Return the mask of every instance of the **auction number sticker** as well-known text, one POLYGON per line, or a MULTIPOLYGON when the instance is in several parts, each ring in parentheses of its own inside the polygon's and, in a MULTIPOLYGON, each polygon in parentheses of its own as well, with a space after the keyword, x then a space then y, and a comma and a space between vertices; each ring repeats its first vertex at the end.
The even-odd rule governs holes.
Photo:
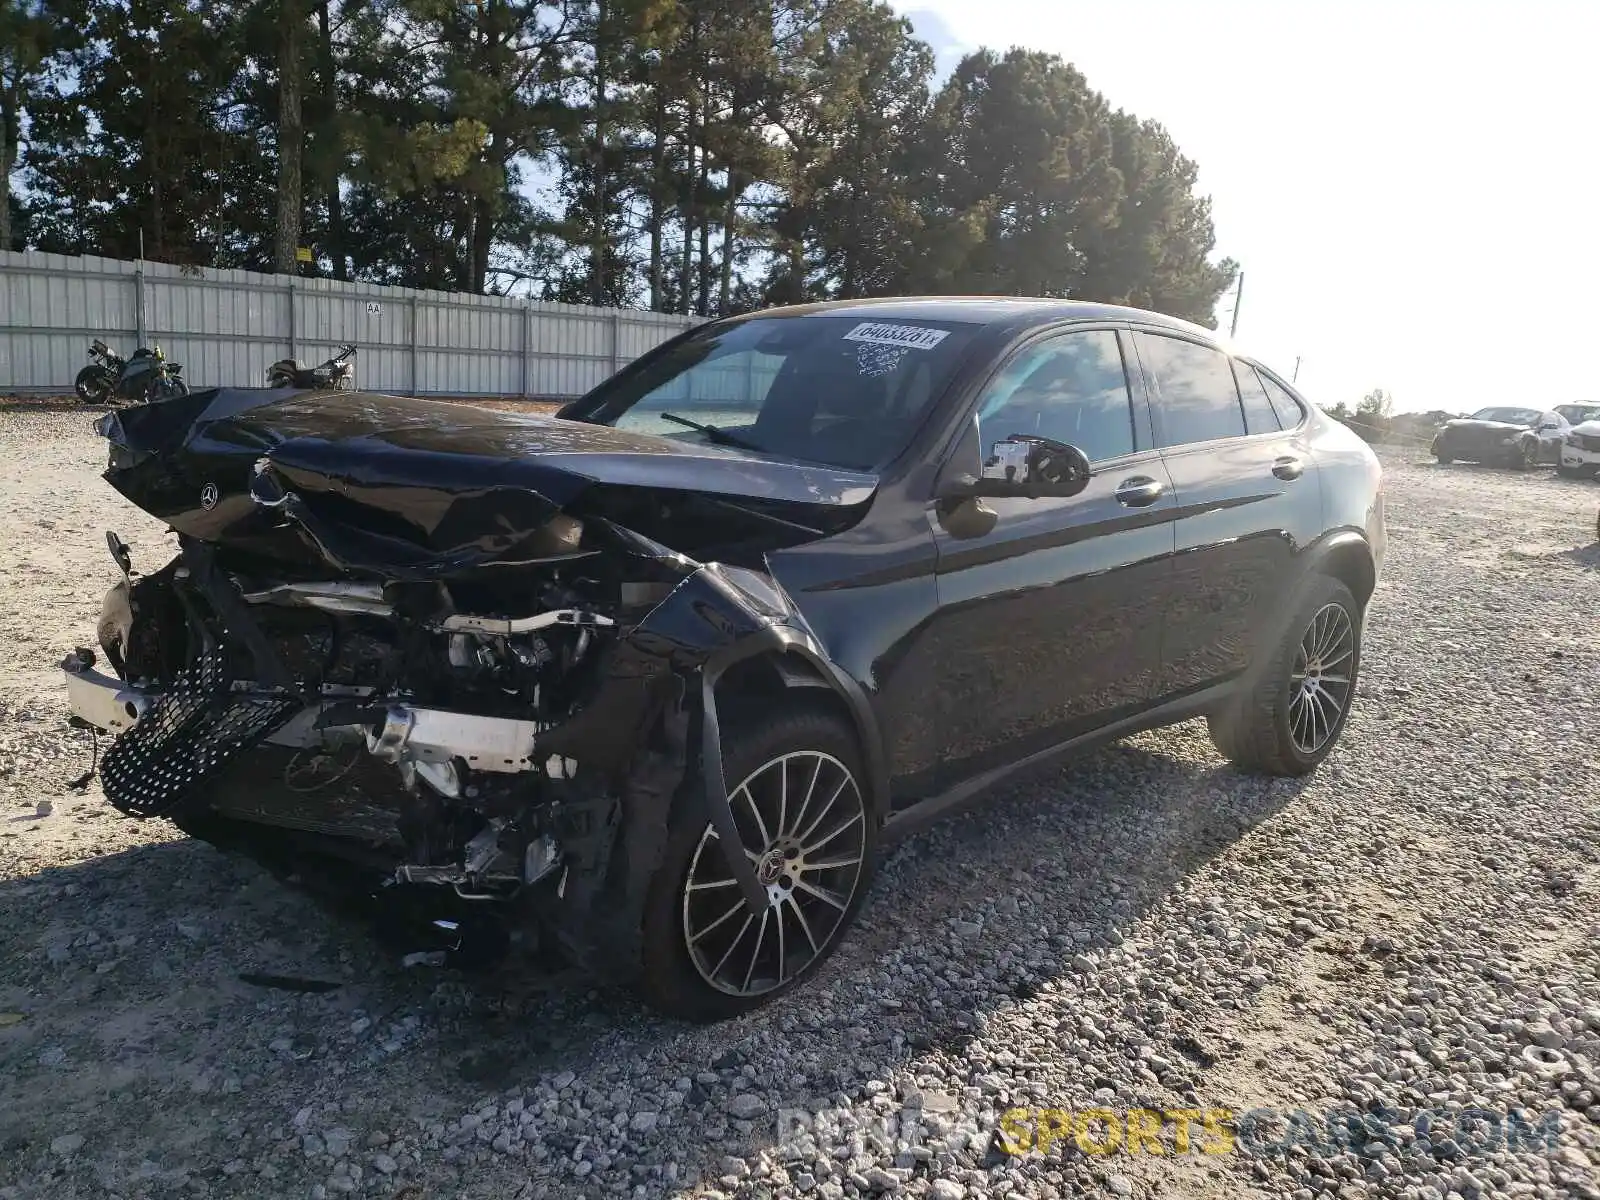
POLYGON ((845 334, 843 340, 885 345, 923 349, 933 349, 948 336, 948 331, 924 327, 872 322, 865 322, 859 324, 845 334))

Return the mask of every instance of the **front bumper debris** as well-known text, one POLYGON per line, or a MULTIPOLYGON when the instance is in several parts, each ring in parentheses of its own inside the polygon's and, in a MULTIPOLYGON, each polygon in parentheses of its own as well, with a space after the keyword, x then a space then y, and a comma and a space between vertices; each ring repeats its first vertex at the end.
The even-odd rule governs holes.
MULTIPOLYGON (((536 722, 488 717, 437 709, 391 706, 375 711, 362 708, 348 695, 332 694, 321 703, 306 707, 263 740, 267 743, 290 748, 314 748, 360 726, 377 725, 376 731, 366 733, 369 750, 382 761, 398 762, 405 758, 425 763, 446 764, 458 758, 477 770, 506 773, 535 770, 534 740, 546 728, 536 722)), ((62 662, 71 714, 82 723, 114 735, 133 729, 162 697, 160 691, 131 685, 95 670, 93 652, 79 649, 62 662)), ((553 771, 570 771, 571 765, 555 757, 548 765, 553 771)))
POLYGON ((86 649, 76 649, 63 660, 61 667, 65 674, 69 709, 77 721, 102 731, 118 734, 134 727, 154 702, 155 694, 95 670, 95 653, 86 649))
POLYGON ((105 756, 101 770, 103 790, 109 803, 125 814, 138 817, 168 816, 186 805, 233 761, 255 747, 303 708, 299 696, 285 692, 256 693, 234 689, 225 653, 210 648, 181 670, 132 729, 119 736, 105 756))

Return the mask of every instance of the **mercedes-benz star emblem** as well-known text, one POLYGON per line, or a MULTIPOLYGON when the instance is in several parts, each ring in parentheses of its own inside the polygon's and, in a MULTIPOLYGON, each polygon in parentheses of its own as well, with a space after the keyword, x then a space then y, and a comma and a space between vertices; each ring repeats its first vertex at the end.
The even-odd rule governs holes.
POLYGON ((219 499, 219 491, 215 483, 207 483, 203 488, 201 494, 201 504, 204 510, 213 510, 219 499))

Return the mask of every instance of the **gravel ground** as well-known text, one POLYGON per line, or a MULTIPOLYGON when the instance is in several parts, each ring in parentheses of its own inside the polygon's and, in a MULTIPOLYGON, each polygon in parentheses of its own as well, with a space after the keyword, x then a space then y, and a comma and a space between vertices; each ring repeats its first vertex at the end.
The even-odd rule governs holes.
MULTIPOLYGON (((100 531, 117 527, 147 567, 163 560, 162 533, 95 478, 104 454, 80 413, 0 413, 0 1129, 0 1197, 470 1197, 736 1195, 1119 1196, 1600 1197, 1600 701, 1600 549, 1593 541, 1600 487, 1464 466, 1445 469, 1389 456, 1391 558, 1369 629, 1362 693, 1340 750, 1307 782, 1245 780, 1224 767, 1197 723, 1137 738, 1000 790, 984 808, 903 844, 880 875, 864 922, 809 987, 757 1014, 713 1029, 658 1021, 626 996, 517 966, 485 978, 399 964, 357 926, 332 917, 253 867, 114 813, 66 784, 88 766, 87 736, 65 729, 55 662, 91 636, 101 594, 115 579, 100 531), (1131 1110, 1230 1110, 1218 1133, 1165 1118, 1159 1143, 1099 1155, 1049 1133, 1086 1107, 1111 1110, 1119 1132, 1152 1128, 1131 1110), (320 995, 251 986, 240 972, 269 972, 337 983, 320 995), (1370 1134, 1327 1145, 1326 1121, 1364 1113, 1370 1134), (1550 1134, 1506 1147, 1516 1127, 1550 1134)), ((1082 1144, 1105 1146, 1106 1124, 1093 1122, 1082 1144)))

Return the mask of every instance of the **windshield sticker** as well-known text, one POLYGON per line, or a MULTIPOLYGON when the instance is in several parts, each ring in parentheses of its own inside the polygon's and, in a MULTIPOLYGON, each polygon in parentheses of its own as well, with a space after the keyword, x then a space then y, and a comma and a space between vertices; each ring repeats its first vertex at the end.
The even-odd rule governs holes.
POLYGON ((934 349, 948 336, 948 331, 923 327, 870 322, 864 322, 856 326, 844 335, 844 340, 921 349, 934 349))
POLYGON ((895 372, 907 355, 903 346, 886 346, 875 344, 862 344, 856 348, 857 373, 864 378, 879 378, 895 372))

